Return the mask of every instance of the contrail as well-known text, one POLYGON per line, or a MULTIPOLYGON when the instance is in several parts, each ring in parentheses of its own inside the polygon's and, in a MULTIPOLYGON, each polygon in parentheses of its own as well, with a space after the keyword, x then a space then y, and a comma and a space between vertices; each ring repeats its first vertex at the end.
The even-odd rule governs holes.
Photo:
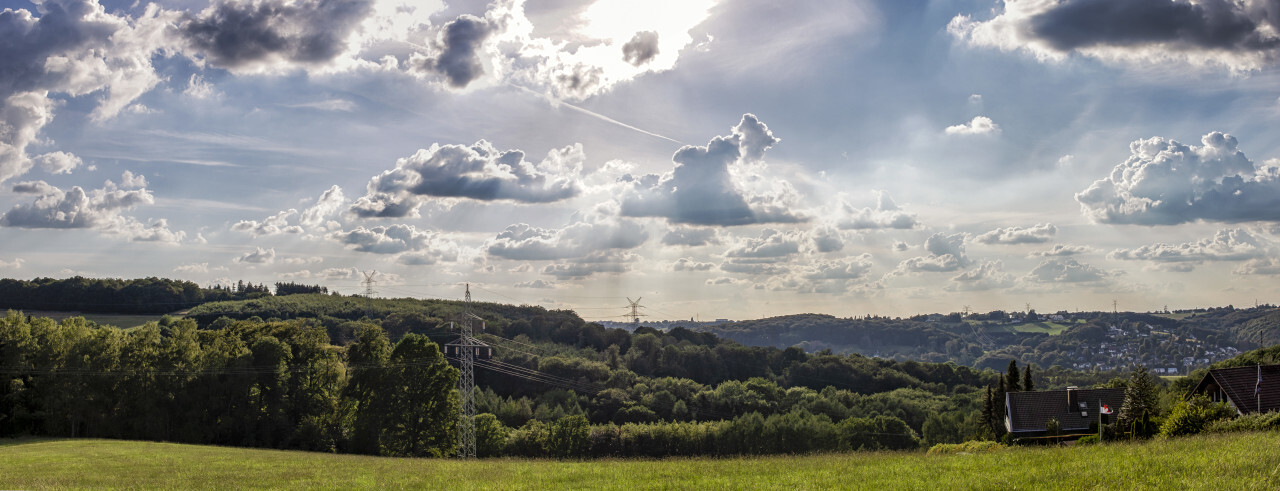
POLYGON ((683 145, 685 144, 677 140, 630 125, 609 117, 578 106, 573 105, 544 93, 540 93, 524 87, 507 82, 503 82, 507 85, 521 90, 528 93, 542 98, 555 107, 562 105, 586 115, 626 128, 654 137, 659 138, 683 145))

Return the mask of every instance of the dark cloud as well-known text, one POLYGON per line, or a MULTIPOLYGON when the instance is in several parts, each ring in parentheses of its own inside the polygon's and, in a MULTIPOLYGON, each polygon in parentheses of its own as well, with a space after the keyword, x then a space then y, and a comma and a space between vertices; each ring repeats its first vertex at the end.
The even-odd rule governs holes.
POLYGON ((977 236, 973 239, 980 244, 1022 244, 1047 242, 1056 234, 1057 228, 1051 224, 1038 224, 1032 227, 1025 228, 1017 227, 999 228, 977 236))
POLYGON ((179 25, 179 32, 192 48, 215 66, 235 69, 243 67, 280 62, 310 64, 321 64, 332 60, 345 50, 347 38, 361 21, 372 13, 372 0, 260 0, 242 1, 228 0, 212 6, 195 16, 189 16, 179 25))
POLYGON ((28 194, 40 194, 38 195, 50 194, 58 189, 44 181, 40 180, 41 181, 27 181, 16 183, 11 189, 13 193, 28 194))
POLYGON ((1154 225, 1171 225, 1200 220, 1213 222, 1280 221, 1280 168, 1267 165, 1256 167, 1237 147, 1237 140, 1229 135, 1213 131, 1202 138, 1203 146, 1192 146, 1158 137, 1133 142, 1130 146, 1131 156, 1124 162, 1116 166, 1109 176, 1094 182, 1089 188, 1075 195, 1085 215, 1099 223, 1154 225))
POLYGON ((659 52, 658 39, 659 41, 658 33, 651 31, 642 31, 635 34, 631 40, 624 44, 622 48, 623 54, 623 59, 634 66, 640 66, 648 62, 656 56, 659 52))
POLYGON ((1072 0, 1059 3, 1054 7, 1029 18, 1027 24, 1030 34, 1060 51, 1068 51, 1099 46, 1116 46, 1123 47, 1164 44, 1179 50, 1274 51, 1280 43, 1274 31, 1268 32, 1263 26, 1280 27, 1273 18, 1263 17, 1269 12, 1273 14, 1280 6, 1275 0, 1246 2, 1226 0, 1199 0, 1194 3, 1182 0, 1072 0))
POLYGON ((494 27, 486 20, 470 15, 462 15, 445 25, 437 36, 435 47, 438 51, 435 57, 424 60, 424 68, 444 76, 449 85, 456 88, 466 87, 472 81, 484 75, 484 67, 479 55, 482 44, 494 31, 494 27))
POLYGON ((680 246, 698 246, 719 244, 720 242, 716 228, 694 228, 682 227, 673 229, 663 236, 662 241, 663 245, 680 246))
POLYGON ((678 150, 673 158, 675 165, 672 171, 661 176, 624 177, 623 181, 630 184, 620 201, 622 215, 637 217, 663 217, 674 223, 729 226, 763 223, 793 223, 806 221, 807 217, 789 209, 796 198, 794 192, 784 180, 779 183, 783 188, 780 192, 749 195, 743 191, 730 172, 730 165, 759 162, 766 150, 779 141, 766 126, 753 115, 747 113, 729 136, 716 136, 705 146, 686 146, 678 150))
POLYGON ((488 142, 482 140, 471 146, 434 144, 428 149, 421 149, 411 156, 397 160, 396 168, 374 177, 367 186, 367 194, 354 202, 349 210, 361 217, 402 217, 415 215, 422 196, 466 198, 484 201, 505 200, 529 203, 553 202, 577 196, 582 189, 577 175, 581 168, 580 153, 554 149, 545 160, 535 165, 524 160, 524 152, 517 150, 500 151, 488 142), (565 152, 579 157, 566 160, 565 152))

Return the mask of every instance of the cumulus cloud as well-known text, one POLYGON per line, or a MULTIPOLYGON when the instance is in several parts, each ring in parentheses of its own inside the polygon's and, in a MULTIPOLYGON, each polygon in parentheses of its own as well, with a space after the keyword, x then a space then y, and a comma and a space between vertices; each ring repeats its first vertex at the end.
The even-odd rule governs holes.
POLYGON ((967 234, 956 234, 948 235, 941 233, 936 233, 928 238, 925 243, 925 248, 929 255, 910 258, 900 262, 893 274, 900 274, 926 272, 953 272, 969 266, 973 262, 966 256, 964 244, 967 234))
POLYGON ((631 249, 640 246, 648 239, 648 234, 640 224, 634 221, 622 219, 600 219, 593 221, 579 221, 558 229, 545 229, 522 223, 511 225, 488 242, 485 247, 489 255, 512 260, 552 260, 584 257, 594 252, 631 249))
POLYGON ((298 215, 297 209, 290 209, 266 218, 261 221, 249 220, 242 220, 233 225, 230 230, 249 233, 254 236, 272 235, 284 233, 295 234, 304 232, 301 226, 293 225, 289 225, 289 219, 298 215))
POLYGON ((984 135, 997 134, 1001 131, 999 125, 989 118, 984 116, 976 116, 970 122, 957 125, 949 126, 943 131, 948 135, 984 135))
POLYGON ((554 283, 545 281, 540 279, 536 279, 530 281, 518 282, 513 285, 514 287, 519 288, 548 289, 554 288, 554 283))
POLYGON ((146 189, 124 190, 108 179, 103 188, 86 191, 77 185, 65 192, 44 182, 22 183, 14 188, 23 192, 42 192, 40 196, 30 204, 17 204, 0 218, 1 227, 75 229, 95 228, 105 231, 115 231, 132 223, 120 213, 136 206, 154 204, 154 196, 146 189))
POLYGON ((1140 65, 1173 62, 1204 66, 1223 66, 1236 71, 1257 69, 1274 64, 1280 51, 1280 11, 1273 0, 1072 0, 1068 1, 1004 2, 1003 11, 990 20, 976 21, 965 15, 955 17, 948 26, 949 33, 973 45, 996 48, 1007 51, 1024 50, 1043 60, 1062 59, 1072 53, 1112 62, 1140 65))
POLYGON ((1028 281, 1038 283, 1075 283, 1100 281, 1109 276, 1106 272, 1090 265, 1080 263, 1071 258, 1052 258, 1042 262, 1023 278, 1028 281))
POLYGON ((630 264, 638 260, 637 256, 623 252, 611 251, 600 251, 575 259, 571 262, 564 262, 546 265, 542 270, 542 274, 551 275, 562 281, 583 278, 599 273, 623 273, 630 270, 630 264))
POLYGON ((761 160, 766 150, 779 141, 766 126, 753 115, 747 113, 728 136, 716 136, 705 146, 686 146, 677 151, 673 158, 675 165, 673 170, 660 176, 652 175, 638 177, 624 176, 625 189, 620 201, 622 215, 636 217, 662 217, 672 223, 727 226, 766 223, 792 223, 805 221, 809 218, 794 210, 798 195, 787 181, 778 179, 770 180, 775 189, 757 192, 744 189, 748 180, 765 182, 759 175, 734 175, 748 170, 748 165, 763 168, 761 160))
POLYGON ((1274 258, 1259 258, 1247 261, 1234 271, 1235 274, 1244 275, 1280 275, 1280 259, 1274 258))
MULTIPOLYGON (((1193 242, 1178 244, 1159 243, 1151 245, 1146 245, 1133 249, 1117 249, 1108 255, 1108 259, 1149 261, 1157 263, 1201 263, 1209 261, 1241 261, 1261 259, 1267 252, 1267 245, 1258 238, 1241 229, 1225 229, 1219 231, 1212 237, 1193 242)), ((1189 272, 1192 268, 1191 264, 1187 264, 1181 268, 1189 272)))
POLYGON ((482 46, 498 26, 488 20, 469 15, 463 15, 447 23, 438 33, 432 45, 432 54, 417 54, 411 63, 425 71, 437 73, 444 77, 448 85, 455 88, 465 87, 474 80, 484 75, 484 63, 481 57, 482 46))
POLYGON ((294 65, 320 65, 335 59, 347 49, 347 39, 363 19, 372 13, 372 0, 225 0, 217 2, 196 15, 186 14, 176 29, 197 59, 218 67, 245 72, 273 70, 294 65))
POLYGON ((581 184, 577 176, 581 171, 583 156, 580 144, 551 151, 546 159, 535 165, 524 160, 525 154, 518 150, 499 151, 489 142, 482 140, 471 146, 434 144, 428 149, 420 149, 414 155, 397 160, 396 167, 373 178, 368 184, 366 196, 360 198, 350 207, 351 211, 362 217, 397 217, 414 216, 423 196, 465 198, 483 201, 504 200, 526 203, 547 203, 574 197, 581 193, 581 184))
POLYGON ((1087 246, 1057 244, 1049 249, 1040 251, 1034 251, 1028 254, 1028 257, 1062 257, 1083 254, 1094 250, 1087 246))
POLYGON ((715 263, 699 262, 691 258, 680 258, 671 265, 671 270, 679 272, 682 271, 709 271, 715 267, 715 263))
POLYGON ((814 249, 819 253, 838 252, 844 248, 844 242, 839 231, 831 227, 822 227, 812 230, 810 234, 813 242, 814 249))
POLYGON ((338 231, 330 233, 328 237, 356 251, 378 254, 404 254, 397 259, 401 264, 414 265, 430 265, 441 261, 452 262, 458 259, 458 247, 432 230, 417 230, 413 225, 397 224, 370 228, 360 227, 350 231, 338 231))
POLYGON ((894 201, 887 191, 875 191, 876 197, 876 207, 869 207, 857 208, 842 199, 840 203, 840 210, 837 220, 837 226, 844 230, 906 229, 916 228, 919 224, 915 214, 903 211, 894 201))
POLYGON ((224 266, 210 267, 209 262, 203 262, 201 263, 195 263, 183 265, 174 268, 173 272, 184 273, 208 273, 212 271, 220 272, 229 270, 224 266))
POLYGON ((803 278, 813 281, 832 280, 851 280, 864 278, 873 266, 871 254, 864 253, 858 256, 842 258, 835 260, 820 260, 808 266, 801 274, 803 278))
POLYGON ((112 118, 160 81, 150 61, 153 54, 170 46, 166 40, 165 29, 174 16, 150 5, 141 16, 133 18, 109 14, 94 0, 38 2, 38 16, 25 9, 5 9, 0 18, 0 89, 0 160, 0 182, 25 174, 37 163, 50 173, 67 173, 82 163, 77 156, 64 152, 51 152, 34 158, 26 153, 28 146, 37 141, 40 131, 53 119, 56 103, 52 94, 65 94, 74 97, 102 93, 89 117, 99 122, 112 118))
POLYGON ((22 194, 36 194, 43 195, 52 193, 58 191, 58 189, 44 181, 27 181, 17 183, 11 188, 12 192, 22 194))
POLYGON ((264 249, 256 246, 255 250, 247 252, 235 258, 234 262, 238 263, 257 264, 270 264, 274 262, 276 255, 274 248, 264 249))
POLYGON ((703 228, 685 227, 676 227, 668 231, 663 237, 661 242, 665 245, 676 246, 688 246, 693 247, 707 245, 715 245, 720 244, 720 241, 717 229, 708 227, 703 228))
POLYGON ((20 258, 14 258, 13 260, 7 261, 0 259, 0 269, 21 269, 22 265, 25 261, 24 259, 20 258))
POLYGON ((1272 165, 1255 166, 1237 147, 1238 141, 1232 136, 1213 131, 1202 138, 1202 146, 1188 145, 1158 137, 1133 142, 1130 146, 1131 155, 1126 161, 1116 166, 1108 177, 1098 180, 1075 196, 1084 214, 1095 222, 1117 224, 1170 225, 1200 220, 1213 222, 1280 221, 1280 169, 1272 165))
POLYGON ((951 278, 951 283, 945 288, 949 291, 983 291, 1011 287, 1014 283, 1013 276, 1003 271, 1003 262, 998 261, 983 261, 975 268, 964 272, 951 278))
POLYGON ((974 237, 975 242, 985 244, 1022 244, 1047 242, 1056 234, 1057 229, 1054 225, 1046 223, 1026 228, 1018 227, 999 228, 974 237))
POLYGON ((804 237, 799 232, 784 232, 773 229, 763 229, 759 237, 747 237, 725 252, 725 261, 719 266, 722 271, 747 274, 782 274, 791 270, 788 266, 789 258, 799 253, 804 237))
POLYGON ((321 194, 314 205, 301 212, 294 209, 285 210, 261 220, 242 220, 232 225, 230 230, 248 233, 256 237, 283 234, 299 234, 305 231, 304 225, 311 228, 323 228, 322 223, 340 209, 345 202, 341 189, 335 185, 321 194))
POLYGON ((182 231, 176 231, 170 230, 166 219, 154 219, 144 224, 131 217, 125 217, 123 223, 116 227, 107 230, 107 232, 127 236, 130 240, 140 242, 152 242, 170 244, 176 244, 182 242, 186 237, 186 233, 182 231))
POLYGON ((622 47, 623 55, 623 59, 634 66, 640 66, 652 60, 659 52, 658 33, 653 31, 646 31, 642 32, 638 32, 626 43, 622 47))
POLYGON ((299 219, 300 224, 307 227, 318 227, 330 217, 337 213, 345 202, 345 198, 340 186, 334 185, 319 196, 314 204, 303 212, 299 219))

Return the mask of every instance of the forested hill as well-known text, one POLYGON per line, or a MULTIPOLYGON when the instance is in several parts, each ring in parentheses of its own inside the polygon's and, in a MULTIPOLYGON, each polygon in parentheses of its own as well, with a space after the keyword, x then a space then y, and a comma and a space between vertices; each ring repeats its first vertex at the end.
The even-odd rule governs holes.
MULTIPOLYGON (((240 282, 233 286, 205 288, 189 281, 150 277, 137 279, 91 278, 77 276, 65 279, 39 278, 28 280, 0 278, 0 309, 141 314, 158 314, 178 311, 212 301, 245 299, 271 295, 271 290, 265 285, 256 285, 240 282)), ((277 283, 277 289, 283 286, 287 293, 293 285, 277 283)))
POLYGON ((909 318, 862 317, 842 318, 820 314, 800 314, 728 323, 697 329, 750 345, 783 347, 799 346, 810 352, 828 348, 837 353, 858 353, 870 356, 938 362, 951 362, 983 368, 999 369, 1011 358, 1046 367, 1057 365, 1082 370, 1115 370, 1141 365, 1181 374, 1234 356, 1242 351, 1280 342, 1280 310, 1270 306, 1241 309, 1227 307, 1165 314, 1090 312, 1043 315, 1016 313, 1012 315, 999 311, 983 314, 920 315, 909 318))

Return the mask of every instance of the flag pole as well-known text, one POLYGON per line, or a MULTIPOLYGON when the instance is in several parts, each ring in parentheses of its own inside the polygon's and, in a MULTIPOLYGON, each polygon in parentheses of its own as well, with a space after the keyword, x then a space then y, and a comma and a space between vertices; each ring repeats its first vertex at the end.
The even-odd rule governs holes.
POLYGON ((1102 442, 1103 436, 1102 410, 1102 403, 1099 399, 1098 410, 1098 429, 1099 433, 1098 435, 1100 444, 1102 442))

